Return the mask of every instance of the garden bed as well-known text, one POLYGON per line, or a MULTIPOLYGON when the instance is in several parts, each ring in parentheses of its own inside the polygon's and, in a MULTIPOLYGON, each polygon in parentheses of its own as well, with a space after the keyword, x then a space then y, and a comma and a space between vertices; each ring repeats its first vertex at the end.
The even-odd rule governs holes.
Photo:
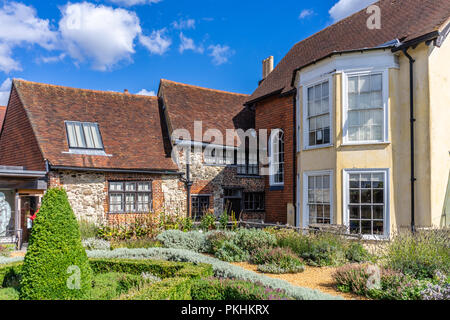
MULTIPOLYGON (((338 291, 336 284, 332 276, 337 269, 336 267, 314 267, 306 266, 304 272, 292 274, 268 274, 260 273, 269 277, 286 281, 294 285, 321 291, 322 292, 336 296, 339 296, 347 300, 367 300, 367 298, 351 293, 345 293, 338 291)), ((256 265, 245 262, 232 263, 232 264, 251 271, 258 272, 256 265)))

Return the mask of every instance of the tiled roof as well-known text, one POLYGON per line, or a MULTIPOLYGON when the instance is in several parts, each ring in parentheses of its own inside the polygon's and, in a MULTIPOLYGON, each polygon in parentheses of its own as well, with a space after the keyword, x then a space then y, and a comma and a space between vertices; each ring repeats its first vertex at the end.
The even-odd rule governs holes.
POLYGON ((6 112, 6 106, 0 106, 0 133, 1 131, 3 122, 6 112))
POLYGON ((105 169, 148 170, 167 170, 176 171, 177 167, 170 158, 165 157, 159 112, 158 99, 154 97, 80 89, 37 83, 14 79, 13 84, 26 111, 44 158, 49 160, 52 166, 105 169), (69 149, 64 121, 97 122, 99 126, 106 154, 112 156, 100 156, 68 154, 69 149))
POLYGON ((319 60, 335 52, 377 47, 389 41, 396 39, 403 41, 408 41, 439 30, 441 26, 447 22, 450 16, 450 0, 382 0, 376 3, 381 8, 381 29, 370 30, 367 26, 369 14, 364 10, 338 22, 306 39, 296 44, 280 62, 275 69, 260 85, 249 98, 248 102, 258 100, 274 93, 286 93, 293 89, 291 83, 294 70, 319 60))
POLYGON ((193 141, 209 143, 213 141, 206 139, 194 137, 194 121, 202 121, 202 125, 203 133, 210 129, 217 129, 222 133, 225 143, 226 129, 241 129, 246 130, 254 127, 254 112, 247 108, 243 105, 249 96, 244 94, 240 94, 210 89, 184 84, 166 80, 161 80, 159 96, 160 95, 164 102, 169 120, 171 134, 175 129, 186 129, 190 134, 193 141))

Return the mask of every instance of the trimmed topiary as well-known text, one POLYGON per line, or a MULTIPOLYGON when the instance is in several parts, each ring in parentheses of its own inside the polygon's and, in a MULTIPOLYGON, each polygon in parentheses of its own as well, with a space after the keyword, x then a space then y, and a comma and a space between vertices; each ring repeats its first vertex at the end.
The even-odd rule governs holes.
POLYGON ((68 201, 66 192, 61 188, 49 189, 43 199, 42 205, 34 223, 22 271, 20 298, 27 300, 62 300, 81 299, 85 298, 92 287, 93 276, 86 253, 81 242, 81 236, 77 220, 68 201))

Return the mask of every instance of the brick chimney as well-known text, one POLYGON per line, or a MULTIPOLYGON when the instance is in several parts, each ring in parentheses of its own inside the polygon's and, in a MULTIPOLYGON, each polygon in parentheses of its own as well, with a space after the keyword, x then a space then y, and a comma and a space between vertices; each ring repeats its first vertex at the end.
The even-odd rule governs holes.
POLYGON ((274 67, 274 58, 275 57, 271 56, 264 60, 263 61, 263 80, 273 71, 274 67))

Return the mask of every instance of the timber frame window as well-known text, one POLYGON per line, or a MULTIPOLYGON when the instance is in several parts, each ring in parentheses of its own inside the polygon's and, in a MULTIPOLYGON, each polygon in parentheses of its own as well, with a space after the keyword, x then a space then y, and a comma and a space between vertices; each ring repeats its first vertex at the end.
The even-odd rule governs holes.
POLYGON ((310 149, 330 146, 332 143, 332 95, 332 83, 331 76, 325 80, 324 79, 303 85, 303 98, 304 122, 303 120, 304 149, 310 149))
POLYGON ((379 239, 388 238, 390 230, 389 197, 389 169, 366 169, 364 170, 344 170, 344 222, 349 228, 350 233, 355 234, 360 234, 367 239, 379 239))
POLYGON ((192 205, 191 206, 191 214, 193 218, 194 216, 196 220, 200 220, 204 215, 207 210, 209 210, 210 206, 210 196, 208 195, 196 195, 191 197, 191 201, 192 205))
POLYGON ((81 149, 100 150, 104 149, 101 135, 98 123, 81 122, 73 121, 65 121, 66 130, 69 148, 74 149, 81 149))
POLYGON ((328 171, 306 172, 304 173, 303 186, 303 224, 305 228, 312 224, 332 224, 334 215, 333 214, 333 171, 329 170, 328 171))
POLYGON ((244 210, 248 212, 252 212, 263 211, 265 210, 265 196, 264 192, 245 192, 243 193, 244 199, 243 197, 244 205, 244 210))
POLYGON ((109 213, 124 213, 128 214, 137 213, 149 213, 152 209, 152 185, 151 181, 109 181, 109 190, 108 194, 109 200, 109 213))
POLYGON ((343 102, 344 100, 343 113, 344 133, 343 140, 344 144, 361 144, 388 143, 388 115, 389 93, 389 74, 387 70, 373 71, 364 71, 343 73, 343 102))
POLYGON ((270 156, 270 186, 284 186, 285 159, 284 158, 285 149, 284 138, 284 131, 280 129, 276 129, 271 131, 270 140, 269 150, 270 156))

